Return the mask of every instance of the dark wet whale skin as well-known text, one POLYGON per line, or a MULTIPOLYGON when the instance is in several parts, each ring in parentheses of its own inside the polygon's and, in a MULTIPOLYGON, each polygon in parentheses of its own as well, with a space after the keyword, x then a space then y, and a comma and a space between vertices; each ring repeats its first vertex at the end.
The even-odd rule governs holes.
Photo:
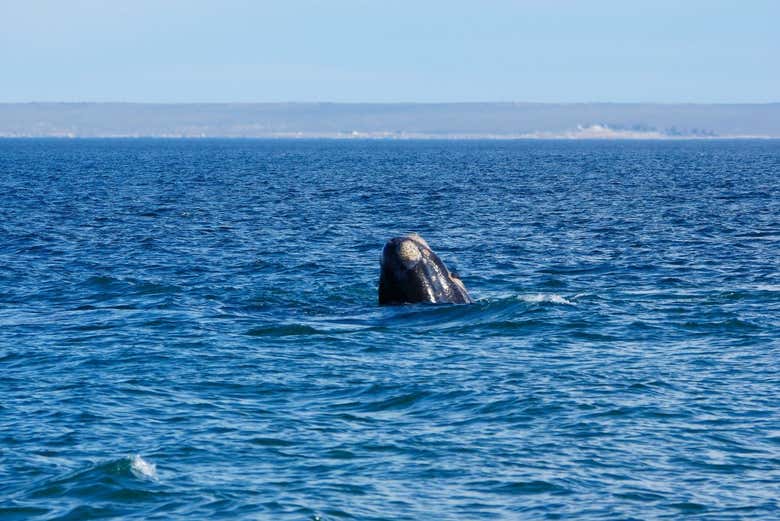
POLYGON ((453 303, 464 304, 473 302, 461 280, 450 272, 441 260, 432 250, 424 239, 415 233, 404 237, 396 237, 389 240, 382 251, 378 296, 380 305, 395 305, 407 303, 453 303))

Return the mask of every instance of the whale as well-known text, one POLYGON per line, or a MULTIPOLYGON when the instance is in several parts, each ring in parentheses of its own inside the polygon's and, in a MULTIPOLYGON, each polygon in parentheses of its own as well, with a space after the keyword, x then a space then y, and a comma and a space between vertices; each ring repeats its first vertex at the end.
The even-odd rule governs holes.
POLYGON ((380 262, 380 274, 378 288, 378 297, 379 305, 397 305, 415 303, 426 303, 437 304, 441 303, 462 304, 474 303, 460 277, 451 272, 423 238, 415 232, 404 236, 391 238, 386 243, 382 251, 380 262))

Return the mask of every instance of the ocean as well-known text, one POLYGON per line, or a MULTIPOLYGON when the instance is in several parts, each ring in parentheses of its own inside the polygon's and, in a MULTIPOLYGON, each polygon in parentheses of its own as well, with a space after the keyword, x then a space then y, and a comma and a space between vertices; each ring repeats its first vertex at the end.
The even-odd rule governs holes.
POLYGON ((368 140, 0 139, 0 519, 122 519, 415 520, 542 519, 777 519, 780 514, 780 140, 561 141, 374 141, 368 140), (377 306, 379 255, 386 239, 414 231, 421 234, 451 269, 458 271, 476 304, 377 306))

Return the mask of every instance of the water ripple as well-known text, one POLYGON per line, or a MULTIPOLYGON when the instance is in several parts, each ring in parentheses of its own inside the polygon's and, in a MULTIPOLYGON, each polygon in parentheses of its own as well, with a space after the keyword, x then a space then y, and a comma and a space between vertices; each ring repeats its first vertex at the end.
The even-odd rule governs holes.
POLYGON ((0 140, 0 518, 5 519, 277 519, 281 520, 558 519, 775 519, 780 511, 780 380, 775 371, 780 350, 780 180, 780 147, 776 141, 704 142, 433 142, 147 140, 0 140), (379 253, 386 238, 413 230, 420 232, 463 278, 477 302, 472 305, 411 305, 383 309, 375 305, 379 253))

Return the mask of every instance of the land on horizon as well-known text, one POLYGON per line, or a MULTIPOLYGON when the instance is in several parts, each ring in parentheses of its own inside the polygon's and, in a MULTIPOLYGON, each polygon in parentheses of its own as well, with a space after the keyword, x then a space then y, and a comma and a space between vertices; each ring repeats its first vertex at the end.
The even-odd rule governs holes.
POLYGON ((264 103, 76 103, 31 102, 27 103, 0 103, 0 137, 184 137, 283 138, 366 138, 386 139, 465 138, 501 139, 524 138, 577 139, 585 138, 622 139, 722 138, 780 138, 780 103, 752 104, 626 103, 325 103, 318 102, 264 103))

